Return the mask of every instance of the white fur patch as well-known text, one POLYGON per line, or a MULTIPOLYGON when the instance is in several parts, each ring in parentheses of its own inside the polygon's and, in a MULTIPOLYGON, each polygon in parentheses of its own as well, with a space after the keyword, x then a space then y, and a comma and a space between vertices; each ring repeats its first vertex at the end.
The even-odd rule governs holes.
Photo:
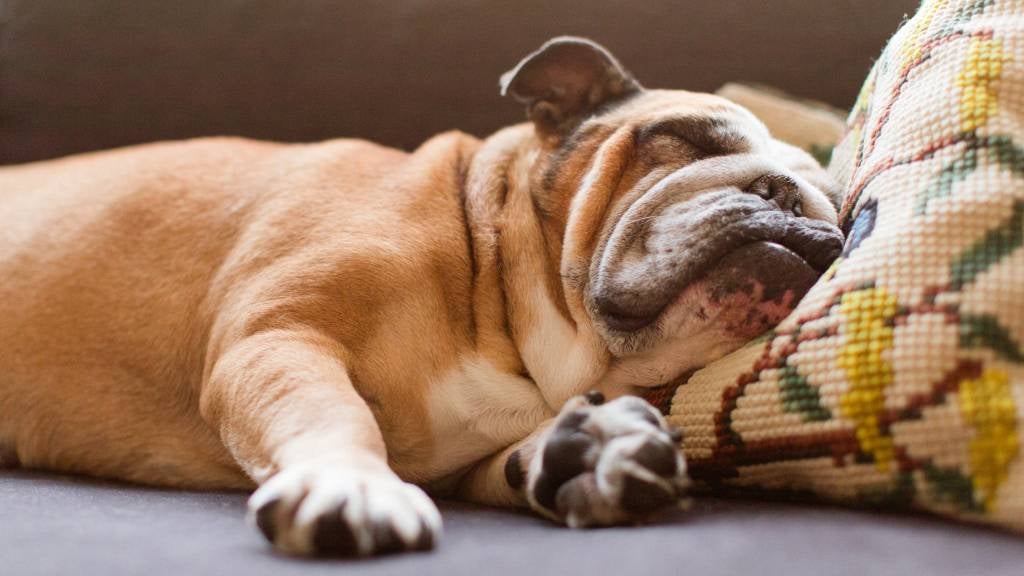
POLYGON ((601 357, 594 352, 601 348, 592 344, 588 332, 577 332, 576 328, 564 319, 542 284, 533 289, 532 299, 533 309, 532 315, 537 319, 524 339, 522 354, 532 374, 537 378, 541 393, 549 406, 554 409, 561 408, 569 398, 580 394, 594 387, 601 376, 605 367, 601 357))
POLYGON ((429 466, 432 471, 449 473, 473 463, 529 435, 544 421, 556 414, 549 406, 535 383, 527 378, 500 371, 483 358, 472 358, 462 362, 460 366, 430 384, 427 405, 435 447, 429 466))

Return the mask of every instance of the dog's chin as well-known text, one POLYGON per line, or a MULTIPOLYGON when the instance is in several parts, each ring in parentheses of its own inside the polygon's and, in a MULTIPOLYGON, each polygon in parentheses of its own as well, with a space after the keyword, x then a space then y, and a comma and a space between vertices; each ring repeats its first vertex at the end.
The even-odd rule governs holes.
POLYGON ((602 314, 601 322, 612 333, 640 337, 643 332, 657 332, 662 338, 715 331, 718 339, 734 339, 738 342, 746 341, 773 327, 788 315, 817 280, 821 272, 792 250, 775 242, 759 241, 740 246, 709 267, 706 273, 684 286, 676 297, 654 315, 632 316, 625 314, 602 314))
POLYGON ((725 332, 744 339, 752 338, 772 328, 788 316, 822 274, 802 257, 784 246, 773 242, 756 242, 735 250, 711 270, 705 280, 710 289, 709 299, 711 306, 718 311, 717 322, 725 332))

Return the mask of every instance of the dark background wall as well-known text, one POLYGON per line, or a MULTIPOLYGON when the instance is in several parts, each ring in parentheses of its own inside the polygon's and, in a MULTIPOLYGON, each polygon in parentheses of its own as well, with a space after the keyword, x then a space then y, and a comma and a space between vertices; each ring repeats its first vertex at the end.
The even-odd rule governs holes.
POLYGON ((360 136, 408 148, 439 131, 455 127, 481 136, 524 117, 519 106, 498 97, 497 77, 552 35, 584 34, 610 47, 646 86, 712 90, 730 80, 756 81, 847 108, 871 63, 917 0, 515 0, 509 1, 423 0, 0 0, 0 163, 18 162, 153 140, 215 134, 233 134, 281 140, 312 140, 341 136, 360 136))

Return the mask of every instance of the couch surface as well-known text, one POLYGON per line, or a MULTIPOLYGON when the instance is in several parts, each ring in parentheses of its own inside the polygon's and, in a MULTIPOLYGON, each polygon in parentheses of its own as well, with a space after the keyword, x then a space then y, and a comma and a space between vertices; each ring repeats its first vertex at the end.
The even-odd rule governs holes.
POLYGON ((154 140, 224 133, 279 140, 312 140, 354 135, 409 149, 436 132, 456 128, 482 136, 525 117, 521 107, 498 96, 498 76, 550 37, 566 33, 589 36, 611 48, 646 86, 710 91, 729 81, 756 81, 849 108, 872 62, 906 13, 913 12, 918 0, 643 0, 397 0, 0 0, 0 165, 154 140))
MULTIPOLYGON (((760 82, 848 108, 874 57, 916 0, 647 0, 643 2, 604 0, 473 2, 466 0, 410 0, 398 2, 311 0, 0 0, 0 165, 153 140, 215 134, 233 134, 283 140, 312 140, 337 136, 360 136, 407 148, 444 129, 457 128, 480 135, 523 118, 522 108, 497 96, 497 76, 550 36, 567 33, 591 36, 611 48, 645 85, 711 90, 733 79, 760 82)), ((435 553, 357 562, 300 561, 272 556, 256 530, 243 524, 245 495, 170 492, 22 472, 0 472, 0 575, 45 574, 189 574, 480 574, 734 574, 1019 575, 1024 565, 1024 540, 999 532, 923 517, 878 515, 835 508, 702 499, 689 514, 679 513, 654 526, 573 532, 528 515, 443 503, 447 534, 435 553)))
POLYGON ((277 576, 325 574, 411 576, 499 576, 688 574, 692 575, 883 576, 1019 576, 1024 565, 1024 541, 1011 535, 924 517, 881 515, 835 508, 703 499, 689 513, 674 513, 659 524, 643 527, 572 531, 529 515, 452 503, 441 504, 447 531, 435 552, 358 561, 297 560, 273 555, 256 530, 243 522, 245 495, 230 493, 190 493, 154 490, 22 472, 1 472, 0 477, 0 574, 7 576, 100 575, 277 576))

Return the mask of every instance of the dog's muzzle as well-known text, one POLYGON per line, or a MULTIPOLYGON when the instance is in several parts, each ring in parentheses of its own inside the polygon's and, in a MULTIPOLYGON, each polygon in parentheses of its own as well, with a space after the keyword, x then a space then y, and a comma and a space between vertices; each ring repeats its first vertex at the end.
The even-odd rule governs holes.
POLYGON ((690 299, 694 314, 706 316, 737 337, 753 337, 783 320, 842 250, 843 238, 839 228, 825 221, 802 216, 801 187, 792 178, 778 173, 756 178, 744 187, 724 186, 694 194, 665 194, 662 202, 646 209, 655 216, 623 216, 630 219, 619 225, 597 268, 591 296, 592 310, 611 331, 636 332, 653 324, 669 306, 683 295, 700 288, 700 298, 690 299))

